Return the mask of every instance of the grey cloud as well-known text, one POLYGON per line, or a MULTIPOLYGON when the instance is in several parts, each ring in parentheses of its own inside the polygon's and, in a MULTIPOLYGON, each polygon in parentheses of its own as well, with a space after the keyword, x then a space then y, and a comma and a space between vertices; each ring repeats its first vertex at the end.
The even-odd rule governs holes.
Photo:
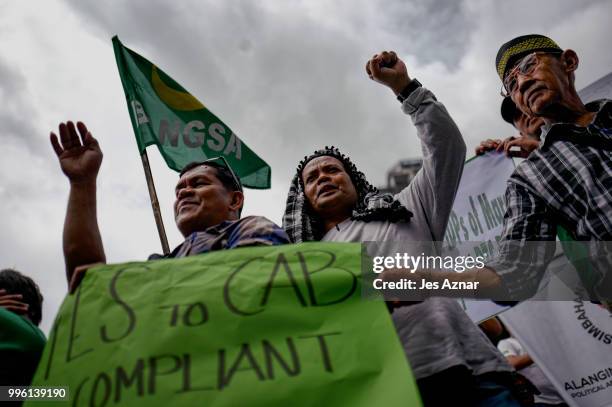
POLYGON ((421 63, 426 64, 434 62, 442 62, 451 70, 457 69, 458 64, 469 45, 469 38, 475 27, 472 20, 472 16, 467 12, 464 1, 432 0, 420 0, 407 2, 402 0, 380 2, 380 9, 384 11, 384 26, 388 32, 405 39, 406 43, 405 49, 418 56, 421 63))
POLYGON ((188 2, 172 3, 165 1, 137 1, 121 2, 122 8, 113 8, 99 2, 67 0, 71 8, 89 23, 90 30, 104 41, 110 42, 111 35, 118 34, 126 46, 135 49, 169 72, 172 77, 206 78, 206 88, 209 93, 221 93, 229 87, 232 78, 226 74, 233 55, 237 52, 247 52, 253 48, 252 37, 256 37, 258 29, 262 22, 257 3, 244 1, 227 4, 221 7, 203 2, 188 2))
POLYGON ((392 161, 406 155, 418 155, 421 149, 405 142, 406 134, 414 134, 389 92, 368 80, 364 72, 365 60, 374 50, 362 55, 360 39, 333 26, 323 25, 296 6, 297 11, 280 13, 251 2, 229 2, 208 7, 200 2, 171 5, 154 2, 131 2, 125 9, 110 11, 107 7, 91 2, 71 2, 75 9, 96 31, 96 35, 108 41, 112 32, 120 32, 125 44, 166 69, 167 73, 198 97, 254 150, 259 153, 272 165, 274 174, 287 174, 302 156, 321 146, 332 144, 340 146, 367 164, 363 171, 375 170, 382 174, 391 163, 372 162, 368 158, 375 134, 383 121, 387 139, 380 148, 387 148, 392 161), (181 23, 179 28, 171 18, 181 13, 181 23), (387 105, 378 103, 385 98, 391 100, 387 105), (161 20, 170 23, 159 30, 161 20), (404 146, 404 152, 396 150, 398 145, 404 146))
POLYGON ((579 91, 581 98, 586 102, 588 102, 603 98, 612 98, 612 72, 607 75, 599 79, 587 86, 583 89, 579 91))
POLYGON ((40 135, 35 125, 38 116, 37 112, 32 109, 31 103, 28 103, 27 84, 26 78, 14 67, 5 60, 0 58, 0 98, 3 102, 3 106, 0 112, 0 139, 23 145, 30 151, 38 154, 42 154, 46 152, 40 142, 40 135))
POLYGON ((25 85, 25 78, 14 69, 8 66, 7 62, 0 59, 0 90, 2 93, 3 99, 8 99, 12 95, 22 90, 25 85))

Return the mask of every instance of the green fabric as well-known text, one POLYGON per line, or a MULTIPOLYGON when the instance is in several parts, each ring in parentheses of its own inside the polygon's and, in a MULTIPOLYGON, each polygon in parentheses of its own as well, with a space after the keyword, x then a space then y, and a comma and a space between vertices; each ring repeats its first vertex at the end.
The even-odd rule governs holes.
POLYGON ((90 270, 76 294, 67 297, 60 309, 34 385, 68 385, 74 405, 177 406, 334 406, 421 405, 415 383, 384 302, 362 300, 361 295, 360 245, 347 243, 305 243, 297 245, 233 249, 177 259, 103 266, 90 270))
POLYGON ((45 346, 46 339, 41 330, 30 321, 12 312, 0 307, 0 385, 9 386, 13 386, 18 385, 25 386, 29 385, 38 365, 45 346))
POLYGON ((29 353, 36 352, 40 353, 45 345, 46 340, 44 335, 41 330, 30 321, 12 312, 0 307, 0 351, 15 351, 29 353))
POLYGON ((226 125, 193 96, 171 78, 149 61, 133 51, 123 46, 116 35, 112 40, 115 56, 139 150, 142 155, 148 145, 156 145, 170 169, 178 171, 191 162, 221 156, 225 157, 245 187, 264 189, 270 188, 271 168, 239 139, 226 125))
POLYGON ((594 293, 593 288, 596 282, 595 279, 596 277, 590 262, 590 257, 588 248, 582 242, 574 240, 573 235, 564 227, 557 225, 557 235, 563 248, 565 255, 576 269, 584 287, 589 292, 589 296, 593 299, 598 299, 597 295, 594 293))

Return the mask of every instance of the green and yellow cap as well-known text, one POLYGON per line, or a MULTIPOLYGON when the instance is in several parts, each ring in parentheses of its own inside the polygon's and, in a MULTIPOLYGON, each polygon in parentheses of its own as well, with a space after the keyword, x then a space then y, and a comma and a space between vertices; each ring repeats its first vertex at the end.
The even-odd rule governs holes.
POLYGON ((501 46, 497 54, 495 63, 497 72, 502 82, 507 71, 517 60, 526 55, 536 51, 545 52, 562 52, 563 50, 551 39, 545 36, 537 34, 530 34, 517 37, 507 42, 501 46))

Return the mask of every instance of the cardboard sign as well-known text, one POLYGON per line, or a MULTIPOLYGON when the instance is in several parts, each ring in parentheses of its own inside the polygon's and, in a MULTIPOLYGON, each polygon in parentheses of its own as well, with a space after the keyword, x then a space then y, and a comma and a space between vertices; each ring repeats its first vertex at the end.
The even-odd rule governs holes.
POLYGON ((70 405, 130 405, 282 406, 343 405, 360 406, 383 405, 421 405, 415 383, 384 303, 380 301, 363 301, 361 295, 360 244, 340 243, 307 243, 297 245, 236 249, 177 259, 103 266, 90 270, 76 294, 67 296, 57 317, 33 384, 37 386, 69 386, 70 405))

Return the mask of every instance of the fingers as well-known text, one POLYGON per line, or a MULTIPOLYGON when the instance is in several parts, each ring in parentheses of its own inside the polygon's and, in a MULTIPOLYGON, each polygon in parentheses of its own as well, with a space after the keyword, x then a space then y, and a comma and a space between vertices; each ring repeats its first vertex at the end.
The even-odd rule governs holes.
POLYGON ((11 307, 28 310, 29 306, 27 303, 13 299, 2 299, 4 300, 0 300, 0 307, 4 307, 6 308, 11 307))
POLYGON ((98 148, 98 142, 91 134, 84 123, 79 121, 76 125, 71 121, 67 121, 66 123, 59 123, 59 137, 53 132, 50 133, 50 141, 53 149, 57 156, 59 157, 68 150, 84 147, 91 147, 98 148))
POLYGON ((61 140, 61 144, 59 143, 57 135, 51 131, 51 143, 55 151, 58 155, 67 150, 84 145, 87 138, 88 132, 87 127, 82 122, 78 122, 77 125, 80 135, 77 133, 77 129, 72 121, 68 121, 65 123, 59 123, 59 140, 61 140))
POLYGON ((375 79, 379 77, 381 72, 380 61, 380 57, 377 53, 369 62, 369 67, 370 77, 371 79, 375 79))
POLYGON ((383 51, 379 54, 374 54, 370 60, 366 64, 366 72, 370 78, 370 79, 374 79, 378 78, 381 72, 382 68, 389 68, 394 66, 398 61, 397 54, 393 51, 383 51))
POLYGON ((27 303, 20 301, 23 297, 21 294, 13 294, 5 295, 6 290, 0 290, 0 307, 1 307, 16 313, 21 314, 27 313, 29 306, 27 303))
POLYGON ((530 153, 539 147, 540 141, 538 140, 523 136, 517 137, 511 137, 505 140, 504 141, 503 151, 507 156, 512 157, 520 157, 524 158, 528 157, 530 153), (521 150, 509 150, 513 147, 519 147, 521 150))
POLYGON ((510 139, 512 140, 507 140, 504 144, 504 148, 503 150, 506 156, 511 157, 511 155, 510 148, 518 144, 519 139, 510 139))
POLYGON ((386 52, 388 51, 383 51, 381 54, 381 58, 382 66, 385 67, 392 67, 397 61, 397 55, 392 51, 386 52))
POLYGON ((515 140, 515 139, 514 135, 503 140, 499 145, 496 150, 498 152, 505 152, 508 144, 509 143, 515 140))
POLYGON ((50 141, 53 148, 57 156, 59 157, 63 152, 64 151, 59 142, 57 135, 52 132, 50 134, 50 141))
POLYGON ((498 149, 498 147, 501 143, 501 140, 497 139, 498 140, 488 139, 486 140, 481 142, 480 144, 475 150, 476 155, 481 155, 488 151, 496 149, 498 149))
POLYGON ((72 294, 77 290, 86 274, 87 270, 93 267, 105 263, 97 263, 89 264, 76 267, 72 275, 71 279, 69 283, 69 293, 72 294))
POLYGON ((89 146, 87 147, 94 146, 98 147, 98 141, 93 137, 91 133, 87 128, 85 124, 81 122, 77 122, 77 127, 81 135, 82 141, 84 146, 89 146))
POLYGON ((377 59, 378 54, 374 54, 371 59, 369 59, 366 63, 366 72, 371 80, 372 79, 373 79, 372 71, 371 68, 372 62, 376 57, 377 59))
POLYGON ((71 144, 70 147, 79 146, 81 146, 81 141, 77 133, 76 128, 73 122, 68 120, 67 125, 69 135, 69 139, 71 144))
POLYGON ((73 140, 70 131, 68 127, 65 123, 60 123, 59 128, 60 138, 62 145, 64 149, 69 149, 74 145, 77 140, 73 140))
POLYGON ((86 273, 87 269, 81 266, 80 266, 75 269, 75 270, 70 281, 69 286, 69 293, 72 294, 74 293, 82 281, 86 273))
POLYGON ((24 297, 20 294, 11 294, 3 295, 5 294, 1 295, 0 296, 0 304, 2 304, 6 302, 14 301, 22 299, 24 297))
POLYGON ((83 145, 85 145, 87 140, 89 139, 91 135, 90 135, 86 126, 84 123, 79 121, 78 123, 77 121, 77 128, 79 132, 81 140, 83 145))

